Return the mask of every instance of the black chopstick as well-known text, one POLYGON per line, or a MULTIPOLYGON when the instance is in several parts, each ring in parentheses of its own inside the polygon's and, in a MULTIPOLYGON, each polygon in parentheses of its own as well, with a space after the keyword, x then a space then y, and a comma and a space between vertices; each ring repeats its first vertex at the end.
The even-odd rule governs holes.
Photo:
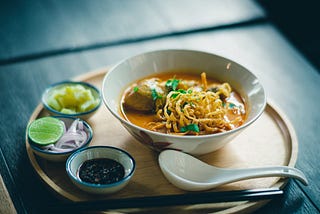
POLYGON ((230 202, 243 201, 253 201, 273 199, 278 198, 283 195, 283 191, 278 188, 267 188, 263 189, 256 189, 242 190, 228 191, 210 192, 192 193, 177 195, 173 195, 155 196, 149 197, 129 198, 119 199, 101 200, 81 202, 71 202, 52 205, 46 206, 45 209, 55 213, 63 211, 64 212, 69 212, 69 213, 81 211, 102 211, 110 209, 129 208, 136 208, 157 207, 162 206, 185 205, 208 203, 230 202))

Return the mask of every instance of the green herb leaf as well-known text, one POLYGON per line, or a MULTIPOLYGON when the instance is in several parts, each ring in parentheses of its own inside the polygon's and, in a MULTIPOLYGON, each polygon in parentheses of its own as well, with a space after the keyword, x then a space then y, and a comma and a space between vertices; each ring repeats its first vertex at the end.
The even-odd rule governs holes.
POLYGON ((173 93, 171 96, 171 98, 175 99, 179 94, 178 91, 177 93, 173 93))
POLYGON ((175 99, 180 93, 182 94, 186 94, 187 93, 186 90, 180 89, 176 91, 178 93, 173 93, 171 96, 171 98, 175 99))
POLYGON ((190 124, 188 125, 180 128, 180 129, 181 132, 185 132, 189 131, 200 132, 199 126, 196 124, 190 124))
POLYGON ((133 90, 135 92, 137 92, 139 89, 136 85, 133 90))
POLYGON ((183 94, 186 94, 187 93, 186 90, 180 89, 176 91, 179 92, 183 94))
POLYGON ((168 91, 173 91, 171 90, 175 91, 177 88, 180 81, 181 80, 178 80, 174 78, 173 79, 169 79, 166 83, 165 86, 170 90, 168 91))
POLYGON ((229 108, 233 108, 237 106, 233 103, 229 103, 229 108))
POLYGON ((151 95, 153 100, 155 101, 156 99, 160 99, 163 97, 157 93, 156 89, 151 89, 151 95))

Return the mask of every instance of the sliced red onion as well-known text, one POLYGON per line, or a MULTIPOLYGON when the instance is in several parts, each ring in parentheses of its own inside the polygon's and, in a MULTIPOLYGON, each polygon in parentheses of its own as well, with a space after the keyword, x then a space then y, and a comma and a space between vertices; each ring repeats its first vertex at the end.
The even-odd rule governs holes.
POLYGON ((46 146, 41 147, 44 149, 44 150, 52 152, 58 152, 56 153, 61 152, 67 152, 68 150, 71 151, 73 150, 73 148, 71 149, 65 150, 67 149, 61 149, 57 147, 54 146, 54 144, 50 144, 46 146))
POLYGON ((63 129, 65 130, 63 135, 59 140, 59 141, 54 144, 47 145, 42 147, 44 150, 52 152, 66 152, 71 151, 82 146, 87 140, 88 137, 86 132, 85 131, 83 121, 80 121, 80 119, 75 119, 68 129, 66 127, 64 122, 62 120, 62 124, 63 122, 65 128, 63 129))
POLYGON ((79 121, 81 120, 77 119, 75 120, 74 120, 72 124, 70 126, 67 132, 76 132, 77 128, 79 123, 83 123, 79 121))
POLYGON ((82 121, 78 123, 78 130, 83 131, 84 131, 84 125, 82 121))

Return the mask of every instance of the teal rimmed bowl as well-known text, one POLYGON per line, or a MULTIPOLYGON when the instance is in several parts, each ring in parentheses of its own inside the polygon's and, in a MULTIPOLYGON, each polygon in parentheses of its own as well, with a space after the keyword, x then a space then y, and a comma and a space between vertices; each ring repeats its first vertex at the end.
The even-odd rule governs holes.
POLYGON ((127 152, 119 148, 108 146, 92 146, 79 150, 71 155, 66 162, 66 171, 68 175, 71 180, 77 187, 86 192, 94 194, 109 194, 114 193, 120 190, 126 186, 132 177, 136 168, 136 164, 134 158, 127 152), (124 174, 123 178, 116 182, 108 184, 98 184, 86 182, 80 179, 79 174, 79 169, 82 164, 86 161, 96 159, 100 159, 103 158, 107 158, 115 161, 119 163, 123 166, 124 170, 124 174))
MULTIPOLYGON (((54 152, 45 150, 39 145, 35 143, 28 137, 27 137, 27 141, 29 144, 32 151, 38 156, 49 161, 57 162, 61 162, 66 161, 67 158, 74 152, 80 149, 87 147, 90 143, 92 139, 93 135, 93 131, 90 125, 85 121, 80 119, 83 123, 84 127, 84 131, 85 131, 87 135, 87 139, 85 143, 82 146, 71 151, 63 152, 54 152)), ((66 127, 70 127, 73 121, 77 119, 77 118, 72 117, 58 116, 52 116, 63 121, 64 122, 66 127)), ((26 134, 28 136, 28 128, 26 134)))
POLYGON ((94 86, 90 84, 85 82, 67 81, 63 81, 61 82, 55 83, 51 85, 43 92, 42 97, 42 102, 44 106, 44 108, 51 114, 49 115, 58 116, 64 116, 77 117, 83 119, 87 119, 93 115, 101 105, 102 100, 100 90, 98 89, 94 86), (50 98, 53 94, 56 91, 60 90, 67 86, 75 86, 77 85, 81 85, 84 89, 89 90, 94 98, 97 102, 94 107, 89 110, 81 112, 73 113, 63 113, 60 111, 55 109, 51 103, 50 105, 50 98))

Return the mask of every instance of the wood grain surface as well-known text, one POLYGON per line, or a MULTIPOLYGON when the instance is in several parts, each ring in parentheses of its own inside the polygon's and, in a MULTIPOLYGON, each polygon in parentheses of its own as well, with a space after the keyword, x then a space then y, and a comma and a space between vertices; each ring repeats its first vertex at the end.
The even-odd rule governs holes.
MULTIPOLYGON (((38 174, 30 163, 25 146, 25 129, 31 115, 39 103, 42 91, 50 84, 77 76, 93 69, 111 65, 123 59, 146 51, 169 48, 183 48, 204 51, 220 55, 235 61, 251 70, 259 79, 266 89, 268 98, 273 100, 287 115, 296 132, 299 143, 299 155, 295 166, 303 171, 310 182, 310 186, 304 186, 293 180, 286 185, 284 197, 280 200, 273 200, 256 212, 260 214, 279 213, 320 213, 320 184, 319 155, 320 121, 319 106, 320 76, 317 69, 296 49, 270 20, 241 25, 232 25, 233 21, 245 21, 245 18, 264 17, 264 11, 257 6, 255 1, 224 1, 222 5, 218 6, 222 1, 204 1, 205 5, 198 5, 198 1, 187 0, 187 4, 179 4, 179 0, 167 1, 172 3, 156 7, 157 4, 163 4, 162 0, 150 1, 142 7, 152 8, 146 14, 138 7, 127 7, 122 4, 134 4, 130 1, 103 1, 114 5, 103 6, 93 1, 72 1, 5 0, 0 2, 1 43, 0 50, 1 59, 0 66, 0 131, 1 135, 0 172, 7 189, 18 213, 38 213, 39 206, 51 203, 59 205, 61 201, 51 194, 38 178, 38 174), (191 10, 196 9, 195 16, 189 16, 191 10), (109 7, 114 12, 106 13, 105 7, 109 7), (136 24, 129 28, 125 28, 129 23, 136 24), (215 15, 225 17, 220 19, 215 15), (91 7, 88 2, 93 2, 91 7), (151 16, 146 16, 151 11, 151 16)), ((137 0, 136 6, 145 2, 137 0)))
MULTIPOLYGON (((80 190, 71 183, 65 171, 65 163, 56 163, 48 161, 36 156, 32 151, 26 139, 26 148, 32 165, 40 177, 49 188, 57 195, 63 198, 73 201, 89 201, 103 199, 121 199, 186 194, 191 194, 175 187, 166 180, 159 167, 157 161, 158 153, 144 146, 135 140, 106 108, 102 106, 95 115, 86 121, 92 126, 94 136, 90 146, 97 145, 106 145, 118 147, 127 151, 135 158, 137 165, 136 171, 131 181, 125 189, 115 194, 100 196, 86 193, 80 190)), ((235 139, 225 147, 215 152, 200 156, 198 157, 207 163, 221 167, 230 168, 243 168, 284 165, 293 167, 297 159, 298 149, 298 143, 294 129, 281 110, 268 104, 265 111, 262 115, 255 123, 245 130, 235 139)), ((211 191, 236 190, 275 187, 284 187, 288 179, 274 178, 266 178, 252 179, 245 181, 236 182, 217 188, 211 191)), ((240 210, 253 211, 267 202, 246 203, 234 204, 229 203, 224 206, 220 204, 215 206, 212 204, 206 207, 215 210, 219 209, 225 213, 229 213, 235 209, 240 210)), ((76 80, 85 81, 95 85, 96 87, 101 88, 102 79, 107 71, 107 69, 87 73, 83 76, 76 78, 76 80)), ((30 119, 30 121, 43 116, 47 116, 48 112, 40 104, 35 110, 30 119)))
POLYGON ((223 1, 213 0, 192 1, 178 0, 164 2, 160 0, 141 0, 135 1, 117 0, 93 1, 79 0, 57 1, 53 0, 41 1, 28 1, 12 0, 0 5, 0 12, 1 29, 0 38, 4 45, 0 45, 0 63, 8 63, 17 58, 23 60, 68 52, 79 50, 96 48, 138 40, 186 32, 195 31, 200 29, 211 28, 240 23, 264 17, 264 13, 259 6, 249 0, 236 1, 228 0, 223 1))
POLYGON ((16 213, 16 210, 11 199, 6 187, 4 183, 1 174, 0 176, 0 213, 3 213, 12 214, 16 213))
POLYGON ((318 113, 319 99, 317 99, 320 78, 316 70, 295 51, 293 47, 284 40, 272 25, 265 24, 254 26, 237 28, 220 31, 212 31, 204 33, 140 42, 135 44, 123 45, 92 51, 76 53, 19 63, 13 65, 1 66, 0 75, 0 90, 1 98, 7 102, 0 102, 1 110, 0 131, 4 133, 1 143, 2 152, 5 161, 1 161, 1 173, 17 210, 22 211, 34 211, 41 204, 53 203, 57 204, 61 202, 55 197, 36 179, 37 175, 30 163, 25 148, 25 128, 31 115, 40 101, 42 91, 50 84, 83 74, 90 70, 112 64, 128 56, 151 50, 167 48, 185 48, 206 51, 220 55, 234 60, 248 68, 260 79, 266 90, 267 94, 287 115, 295 129, 299 142, 299 154, 296 166, 304 172, 310 182, 310 187, 305 187, 296 182, 289 182, 286 189, 286 195, 284 199, 271 201, 264 209, 260 209, 258 213, 286 212, 305 213, 318 213, 316 206, 320 205, 319 196, 320 186, 317 184, 320 172, 317 168, 320 149, 318 145, 320 117, 318 113), (295 96, 288 95, 295 91, 295 96), (250 46, 250 51, 241 51, 249 48, 250 46), (308 96, 304 95, 308 91, 308 96))

